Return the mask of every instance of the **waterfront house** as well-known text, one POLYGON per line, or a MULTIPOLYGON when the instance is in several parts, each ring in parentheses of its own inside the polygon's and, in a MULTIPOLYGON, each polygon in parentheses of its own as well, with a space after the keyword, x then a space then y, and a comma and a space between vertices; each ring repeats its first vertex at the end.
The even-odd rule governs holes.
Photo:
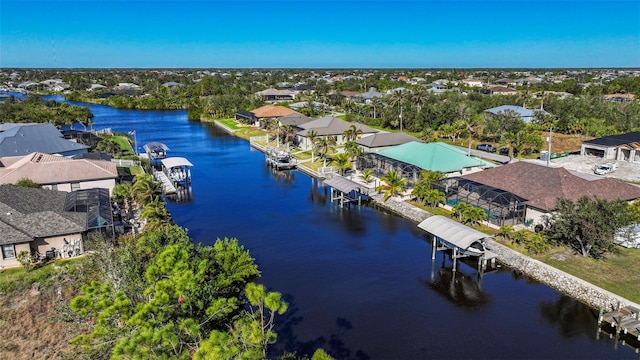
POLYGON ((618 199, 626 201, 633 201, 640 198, 640 187, 635 186, 613 178, 589 178, 578 176, 563 168, 548 167, 528 162, 521 161, 448 179, 443 182, 441 188, 446 193, 448 205, 454 205, 462 201, 481 208, 488 214, 488 220, 498 226, 511 225, 524 225, 530 227, 546 224, 548 217, 555 208, 558 198, 564 198, 575 201, 584 196, 596 196, 601 199, 611 200, 618 199))
POLYGON ((96 188, 105 188, 111 193, 119 176, 115 162, 84 159, 76 159, 35 152, 24 156, 0 157, 0 184, 14 184, 22 179, 30 179, 44 188, 69 192, 74 190, 96 188))
POLYGON ((267 119, 278 119, 284 116, 296 113, 297 115, 297 112, 293 110, 286 107, 281 106, 269 105, 265 105, 251 111, 255 117, 255 124, 259 127, 263 126, 262 122, 267 119))
POLYGON ((292 113, 279 118, 279 126, 290 126, 298 130, 302 130, 301 125, 310 122, 314 120, 314 119, 307 116, 303 114, 297 113, 292 113))
POLYGON ((297 133, 297 141, 301 148, 305 150, 311 149, 312 143, 308 136, 311 131, 315 132, 317 137, 323 137, 334 136, 336 139, 336 144, 339 145, 344 144, 344 132, 349 129, 352 125, 360 132, 359 139, 372 135, 379 131, 359 123, 351 123, 332 116, 327 116, 299 125, 299 127, 303 129, 297 133))
POLYGON ((31 123, 27 124, 19 124, 5 123, 0 125, 0 157, 25 155, 36 152, 66 156, 72 156, 88 152, 89 146, 65 139, 60 131, 53 125, 48 123, 40 124, 31 123))
POLYGON ((235 120, 241 122, 252 125, 256 123, 257 119, 254 113, 245 110, 241 110, 235 113, 235 120))
POLYGON ((50 258, 76 256, 83 253, 82 233, 86 231, 87 213, 83 212, 65 211, 65 205, 68 193, 41 189, 3 185, 0 188, 0 230, 3 235, 0 239, 1 252, 0 267, 12 267, 21 265, 16 258, 21 251, 27 251, 32 255, 38 255, 50 258))
POLYGON ((402 132, 395 132, 391 133, 387 132, 379 132, 372 135, 357 140, 356 142, 364 153, 376 152, 395 146, 401 145, 412 141, 421 142, 421 140, 417 138, 402 132))
POLYGON ((400 176, 407 179, 410 184, 418 180, 423 170, 443 172, 448 177, 460 175, 479 171, 493 166, 492 164, 479 158, 468 155, 467 151, 441 142, 424 143, 413 141, 372 153, 365 154, 358 157, 358 169, 372 169, 378 176, 386 174, 390 169, 398 172, 400 176))
POLYGON ((601 158, 605 160, 619 160, 631 162, 640 162, 640 132, 633 132, 624 134, 608 136, 590 140, 583 141, 581 147, 581 155, 593 156, 601 158))

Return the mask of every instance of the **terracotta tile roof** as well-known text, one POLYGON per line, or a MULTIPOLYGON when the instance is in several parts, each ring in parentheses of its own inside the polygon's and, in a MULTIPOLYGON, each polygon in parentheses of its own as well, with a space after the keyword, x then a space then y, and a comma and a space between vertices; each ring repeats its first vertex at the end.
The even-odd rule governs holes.
POLYGON ((5 166, 0 168, 0 183, 5 184, 12 184, 23 178, 28 178, 39 184, 50 184, 74 182, 108 179, 114 179, 118 177, 117 167, 115 163, 108 161, 81 159, 73 159, 65 157, 40 153, 36 152, 25 156, 11 157, 0 158, 0 163, 5 166))
POLYGON ((267 105, 258 108, 251 111, 257 118, 273 118, 282 117, 290 114, 297 113, 297 112, 288 108, 281 106, 267 105))
POLYGON ((557 198, 565 198, 575 201, 584 196, 595 196, 602 199, 612 200, 618 199, 627 201, 640 198, 640 187, 635 186, 616 179, 608 178, 603 178, 596 180, 587 180, 572 174, 564 168, 553 168, 526 162, 517 162, 462 176, 463 178, 510 192, 527 200, 529 206, 548 211, 555 209, 557 198))

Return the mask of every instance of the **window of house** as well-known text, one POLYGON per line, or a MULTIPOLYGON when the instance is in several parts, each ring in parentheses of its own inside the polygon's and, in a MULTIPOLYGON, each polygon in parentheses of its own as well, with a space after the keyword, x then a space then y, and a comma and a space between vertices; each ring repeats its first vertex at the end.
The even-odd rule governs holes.
POLYGON ((71 191, 81 190, 80 189, 80 184, 78 183, 71 183, 71 191))
POLYGON ((3 245, 2 246, 2 254, 4 259, 13 258, 15 258, 15 252, 14 245, 12 244, 5 244, 3 245))

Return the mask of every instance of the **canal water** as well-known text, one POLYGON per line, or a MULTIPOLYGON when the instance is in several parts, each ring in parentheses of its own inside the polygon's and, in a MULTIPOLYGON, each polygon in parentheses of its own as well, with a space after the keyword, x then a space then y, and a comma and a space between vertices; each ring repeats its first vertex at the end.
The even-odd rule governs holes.
POLYGON ((262 272, 261 282, 272 290, 281 292, 290 305, 287 313, 277 319, 278 342, 273 347, 274 354, 285 349, 307 355, 320 347, 338 359, 535 359, 637 359, 639 355, 605 337, 596 340, 596 316, 589 308, 505 267, 486 274, 480 279, 472 266, 461 264, 457 275, 452 276, 450 260, 439 254, 433 263, 430 258, 431 248, 423 233, 412 223, 397 216, 368 207, 341 209, 329 201, 327 188, 300 172, 274 172, 265 165, 263 154, 250 148, 248 142, 224 133, 213 125, 188 121, 185 112, 119 110, 104 106, 88 104, 94 114, 94 129, 106 128, 125 133, 135 130, 139 151, 145 142, 160 141, 170 148, 169 156, 187 157, 192 163, 193 185, 190 199, 167 203, 177 225, 187 228, 194 241, 210 244, 217 238, 236 237, 255 258, 262 272))

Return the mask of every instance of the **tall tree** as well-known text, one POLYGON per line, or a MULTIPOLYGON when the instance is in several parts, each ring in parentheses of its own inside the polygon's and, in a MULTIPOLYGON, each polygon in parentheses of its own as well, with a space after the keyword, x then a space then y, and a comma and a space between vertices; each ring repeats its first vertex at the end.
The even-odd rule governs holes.
POLYGON ((383 198, 386 201, 389 197, 396 196, 402 194, 405 188, 407 183, 406 179, 399 176, 397 172, 393 170, 390 170, 384 175, 379 179, 383 182, 375 190, 384 193, 383 198))
POLYGON ((612 250, 614 246, 614 236, 619 229, 633 223, 636 219, 631 207, 626 202, 619 200, 607 200, 585 196, 574 202, 568 199, 558 199, 556 209, 551 218, 551 226, 548 232, 551 239, 569 246, 582 256, 586 257, 601 258, 607 252, 612 250))
POLYGON ((334 163, 338 169, 340 173, 340 175, 344 175, 344 173, 347 169, 351 169, 352 167, 351 160, 349 154, 344 153, 341 153, 334 155, 332 159, 332 163, 334 163))

